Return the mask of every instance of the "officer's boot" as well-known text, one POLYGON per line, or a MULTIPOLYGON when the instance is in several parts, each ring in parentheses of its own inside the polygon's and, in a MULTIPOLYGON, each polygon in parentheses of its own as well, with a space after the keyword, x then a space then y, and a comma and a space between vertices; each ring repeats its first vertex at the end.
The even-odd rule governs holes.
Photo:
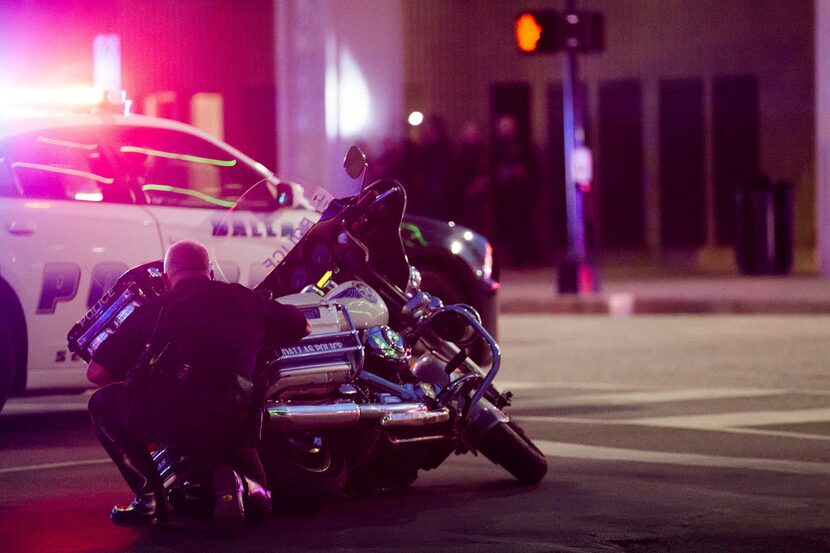
POLYGON ((95 432, 107 452, 136 496, 130 504, 121 504, 113 506, 110 517, 113 522, 120 525, 155 525, 164 520, 166 516, 166 506, 163 485, 158 475, 156 466, 144 444, 121 444, 108 434, 102 427, 98 426, 95 432))
POLYGON ((212 520, 214 528, 218 533, 225 535, 230 534, 240 529, 245 521, 244 497, 245 491, 243 480, 230 466, 221 464, 214 469, 212 479, 212 488, 214 495, 214 510, 212 520))
POLYGON ((246 522, 252 525, 258 525, 267 521, 271 514, 272 509, 271 504, 271 493, 260 483, 248 477, 244 477, 244 482, 246 487, 245 506, 245 514, 246 522))

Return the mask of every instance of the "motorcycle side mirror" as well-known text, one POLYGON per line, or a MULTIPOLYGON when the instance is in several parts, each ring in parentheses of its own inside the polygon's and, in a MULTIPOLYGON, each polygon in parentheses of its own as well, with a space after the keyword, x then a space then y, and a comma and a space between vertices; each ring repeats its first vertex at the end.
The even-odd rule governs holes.
POLYGON ((351 146, 346 155, 344 162, 344 167, 347 173, 351 178, 356 179, 367 169, 367 163, 366 156, 360 148, 356 146, 351 146))
POLYGON ((276 183, 275 209, 292 206, 294 202, 293 193, 293 189, 290 184, 283 182, 276 183))

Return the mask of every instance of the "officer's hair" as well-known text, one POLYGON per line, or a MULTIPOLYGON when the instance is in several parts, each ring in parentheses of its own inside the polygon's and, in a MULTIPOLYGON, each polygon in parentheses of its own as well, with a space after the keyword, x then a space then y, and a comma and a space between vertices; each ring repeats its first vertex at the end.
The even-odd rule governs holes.
POLYGON ((200 243, 192 240, 182 240, 173 244, 167 249, 164 261, 164 272, 169 275, 184 276, 208 276, 210 272, 210 264, 208 251, 206 247, 200 243))

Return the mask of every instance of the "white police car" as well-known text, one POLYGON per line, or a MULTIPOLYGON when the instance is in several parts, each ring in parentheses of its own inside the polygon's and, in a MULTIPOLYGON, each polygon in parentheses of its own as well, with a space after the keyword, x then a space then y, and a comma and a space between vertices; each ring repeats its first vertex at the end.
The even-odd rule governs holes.
MULTIPOLYGON (((237 150, 188 125, 163 119, 102 113, 0 120, 0 408, 9 394, 34 389, 87 387, 82 362, 68 353, 65 335, 74 322, 88 310, 128 267, 161 258, 167 245, 187 237, 209 245, 218 277, 254 287, 318 218, 299 185, 281 182, 265 168, 237 150), (229 209, 244 193, 244 198, 233 210, 229 209)), ((496 287, 489 244, 481 236, 444 222, 411 217, 401 228, 410 259, 430 277, 436 293, 475 305, 494 329, 496 287)))

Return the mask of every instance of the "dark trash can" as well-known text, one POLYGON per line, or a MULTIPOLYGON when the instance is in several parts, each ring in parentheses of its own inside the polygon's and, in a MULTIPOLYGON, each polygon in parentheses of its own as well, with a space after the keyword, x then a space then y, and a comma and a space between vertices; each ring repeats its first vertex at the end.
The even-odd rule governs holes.
POLYGON ((755 275, 787 274, 791 271, 793 263, 793 185, 786 181, 772 181, 767 177, 758 177, 743 184, 736 192, 736 218, 735 249, 737 265, 742 274, 755 275))

